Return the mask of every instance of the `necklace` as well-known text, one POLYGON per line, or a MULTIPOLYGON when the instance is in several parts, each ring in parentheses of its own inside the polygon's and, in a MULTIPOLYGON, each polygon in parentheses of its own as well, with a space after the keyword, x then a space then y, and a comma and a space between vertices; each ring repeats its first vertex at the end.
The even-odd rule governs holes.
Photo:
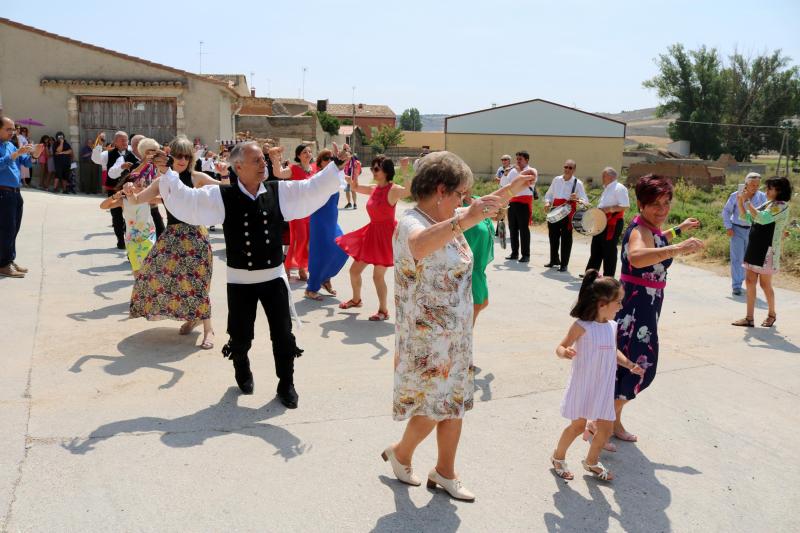
MULTIPOLYGON (((463 257, 467 259, 471 259, 468 252, 467 248, 465 248, 466 241, 462 234, 460 237, 454 234, 449 242, 454 244, 458 253, 463 257)), ((415 206, 414 209, 421 214, 432 224, 439 224, 436 220, 418 206, 415 206)))

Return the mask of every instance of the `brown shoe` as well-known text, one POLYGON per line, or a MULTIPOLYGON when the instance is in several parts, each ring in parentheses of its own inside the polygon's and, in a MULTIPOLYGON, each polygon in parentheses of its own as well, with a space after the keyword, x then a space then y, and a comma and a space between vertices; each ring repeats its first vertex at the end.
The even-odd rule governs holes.
POLYGON ((14 268, 13 263, 11 263, 4 267, 0 268, 0 276, 4 277, 21 278, 25 277, 25 274, 19 271, 14 268))
POLYGON ((28 273, 28 268, 25 268, 20 266, 13 261, 12 260, 11 264, 17 271, 22 273, 24 274, 28 273))

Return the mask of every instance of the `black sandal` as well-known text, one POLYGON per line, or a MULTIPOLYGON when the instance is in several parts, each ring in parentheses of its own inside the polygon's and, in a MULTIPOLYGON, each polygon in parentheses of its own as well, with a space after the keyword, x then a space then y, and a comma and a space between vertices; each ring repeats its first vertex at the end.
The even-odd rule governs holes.
POLYGON ((754 327, 754 321, 752 317, 748 317, 741 319, 731 323, 731 325, 742 327, 754 327))
POLYGON ((761 323, 761 327, 764 327, 769 328, 773 326, 777 319, 777 315, 768 314, 768 317, 761 323))

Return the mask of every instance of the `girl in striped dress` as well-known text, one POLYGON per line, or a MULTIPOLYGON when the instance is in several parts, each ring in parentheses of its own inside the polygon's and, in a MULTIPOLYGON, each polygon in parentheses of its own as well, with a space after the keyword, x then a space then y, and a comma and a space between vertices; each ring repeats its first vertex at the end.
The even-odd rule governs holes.
POLYGON ((572 360, 572 366, 567 388, 561 404, 561 415, 572 421, 563 431, 550 461, 558 477, 569 480, 574 478, 565 461, 567 449, 576 438, 583 434, 588 420, 596 421, 596 433, 586 458, 582 463, 584 468, 599 479, 610 481, 614 475, 599 462, 600 451, 610 436, 615 418, 614 401, 614 391, 617 366, 621 366, 638 375, 642 375, 644 370, 626 358, 616 347, 617 324, 614 318, 621 307, 624 292, 619 281, 611 277, 600 277, 595 269, 591 269, 586 272, 579 294, 578 300, 570 312, 571 316, 577 318, 555 351, 558 357, 572 360))

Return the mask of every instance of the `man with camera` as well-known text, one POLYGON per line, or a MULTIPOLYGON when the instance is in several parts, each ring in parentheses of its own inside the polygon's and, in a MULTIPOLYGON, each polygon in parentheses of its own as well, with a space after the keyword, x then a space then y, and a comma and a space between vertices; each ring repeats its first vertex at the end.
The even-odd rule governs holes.
POLYGON ((21 224, 23 209, 23 200, 20 191, 21 184, 20 163, 28 163, 36 145, 27 144, 18 148, 10 141, 15 132, 15 122, 7 117, 0 117, 0 277, 22 278, 28 270, 16 264, 15 242, 21 224))
MULTIPOLYGON (((339 187, 339 171, 350 157, 346 144, 343 159, 338 159, 338 148, 334 145, 334 161, 307 180, 292 181, 288 180, 265 181, 267 164, 261 146, 253 141, 235 145, 230 154, 229 161, 237 177, 230 185, 189 188, 181 182, 177 173, 167 167, 168 158, 162 151, 153 160, 159 172, 159 193, 167 209, 180 219, 190 224, 207 225, 222 224, 226 245, 227 269, 228 327, 229 340, 221 352, 233 362, 236 382, 243 393, 252 394, 255 387, 248 356, 252 343, 258 303, 262 305, 267 317, 278 379, 277 396, 286 408, 297 408, 299 398, 294 386, 294 359, 302 354, 292 332, 292 318, 297 316, 290 295, 290 289, 283 265, 284 257, 280 234, 282 221, 307 217, 322 206, 339 187)), ((269 149, 269 156, 273 164, 280 164, 281 147, 269 149)))
MULTIPOLYGON (((134 154, 128 149, 128 134, 123 131, 116 131, 113 146, 109 149, 105 148, 105 132, 100 132, 95 140, 95 145, 92 155, 92 161, 108 172, 104 187, 109 197, 116 192, 122 170, 117 174, 116 178, 112 177, 111 172, 119 158, 123 158, 123 164, 128 162, 128 169, 139 161, 134 154)), ((125 228, 125 223, 122 213, 122 207, 111 209, 112 223, 117 240, 117 248, 124 250, 125 246, 124 240, 125 228)), ((119 168, 124 169, 121 164, 119 168)))

